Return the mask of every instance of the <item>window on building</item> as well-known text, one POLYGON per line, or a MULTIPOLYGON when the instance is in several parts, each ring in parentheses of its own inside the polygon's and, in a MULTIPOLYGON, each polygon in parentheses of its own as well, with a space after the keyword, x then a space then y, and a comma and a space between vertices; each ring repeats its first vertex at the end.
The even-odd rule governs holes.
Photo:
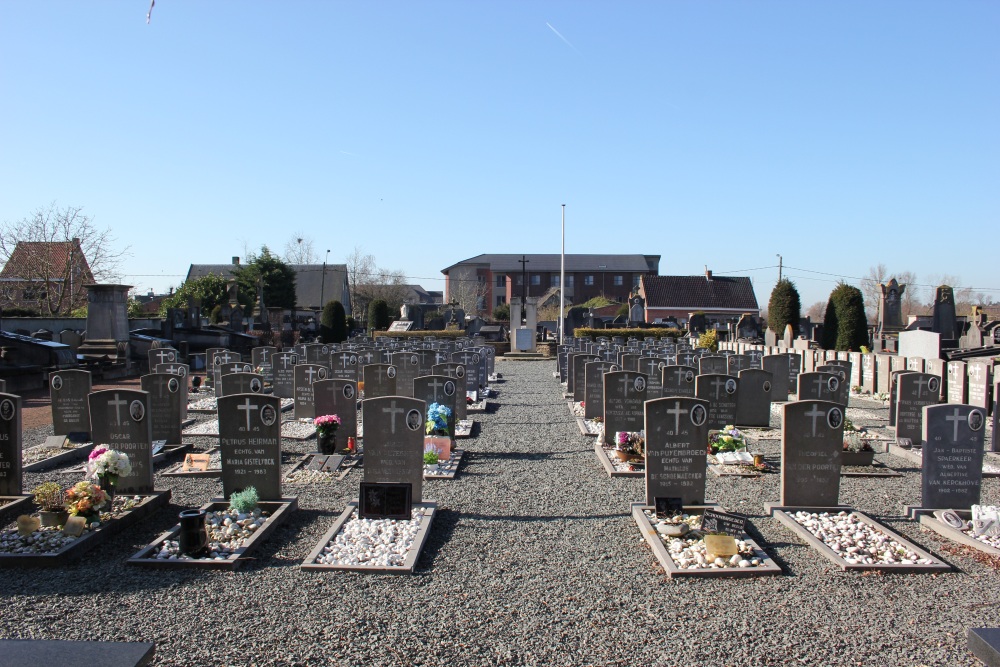
POLYGON ((593 286, 594 284, 594 277, 591 273, 591 275, 586 275, 584 278, 584 284, 587 286, 593 286))
POLYGON ((571 274, 566 276, 566 286, 569 287, 573 287, 574 283, 574 276, 571 274))
POLYGON ((44 287, 34 286, 24 288, 23 295, 23 301, 39 301, 47 298, 47 293, 44 287))
POLYGON ((613 278, 613 282, 614 286, 623 286, 623 276, 621 275, 615 275, 613 278))
POLYGON ((523 285, 523 275, 519 273, 516 277, 516 285, 521 286, 519 285, 523 285))
POLYGON ((550 282, 550 286, 553 287, 559 287, 560 283, 560 275, 558 274, 553 274, 551 277, 550 282))
POLYGON ((485 297, 477 297, 476 308, 479 311, 485 310, 486 306, 486 302, 485 297))
POLYGON ((533 286, 540 286, 541 282, 541 276, 538 274, 532 274, 530 278, 530 284, 533 286))
POLYGON ((506 297, 504 296, 497 296, 496 299, 496 306, 498 306, 502 305, 506 303, 506 297))
POLYGON ((641 278, 641 274, 635 274, 633 277, 633 287, 637 289, 640 285, 641 278))
POLYGON ((502 275, 497 275, 495 283, 496 287, 502 288, 506 287, 506 276, 502 275))

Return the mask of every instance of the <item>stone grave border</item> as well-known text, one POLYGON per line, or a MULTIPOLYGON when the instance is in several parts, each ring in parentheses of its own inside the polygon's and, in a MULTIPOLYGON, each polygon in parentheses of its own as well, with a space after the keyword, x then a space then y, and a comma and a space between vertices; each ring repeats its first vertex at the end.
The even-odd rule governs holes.
POLYGON ((0 568, 26 566, 61 566, 78 558, 95 547, 106 542, 127 528, 157 511, 168 503, 171 496, 171 490, 155 491, 149 494, 128 494, 142 496, 143 500, 127 513, 113 520, 67 544, 55 552, 24 554, 0 554, 0 568))
POLYGON ((1000 644, 1000 629, 994 628, 967 628, 966 639, 969 651, 985 665, 991 667, 1000 663, 1000 652, 998 648, 1000 644))
POLYGON ((953 571, 952 566, 926 551, 898 533, 864 513, 848 506, 826 507, 792 507, 766 503, 765 510, 792 532, 823 556, 835 564, 843 571, 879 570, 885 572, 918 573, 931 573, 953 571), (865 523, 914 552, 920 557, 934 561, 936 564, 927 565, 921 564, 850 564, 822 541, 813 535, 793 518, 792 513, 800 511, 815 513, 827 512, 833 514, 845 512, 855 516, 865 523))
POLYGON ((718 477, 731 477, 754 478, 763 476, 763 472, 744 465, 736 465, 707 463, 707 469, 718 477))
MULTIPOLYGON (((287 497, 277 501, 260 501, 257 506, 271 511, 271 515, 260 530, 256 531, 236 552, 236 556, 224 560, 206 559, 158 559, 155 555, 163 541, 176 538, 180 531, 180 523, 176 525, 128 559, 126 564, 159 567, 183 568, 188 567, 210 569, 235 569, 249 560, 249 554, 268 538, 275 529, 287 520, 288 516, 297 509, 297 497, 287 497)), ((228 508, 229 502, 219 497, 201 506, 202 510, 213 511, 228 508)))
POLYGON ((619 477, 645 477, 645 469, 633 471, 620 471, 616 470, 607 453, 608 450, 604 449, 602 441, 599 439, 594 442, 594 451, 605 472, 612 478, 619 477))
MULTIPOLYGON (((222 468, 210 468, 204 471, 200 470, 190 471, 186 472, 182 471, 183 461, 181 461, 158 473, 170 477, 195 477, 200 478, 221 477, 222 473, 222 468)), ((220 446, 214 446, 206 450, 196 452, 194 453, 207 454, 211 455, 221 450, 220 446)))
POLYGON ((150 664, 155 654, 155 642, 84 641, 80 640, 1 639, 0 644, 0 653, 8 664, 27 665, 51 665, 68 663, 71 656, 74 664, 91 664, 106 667, 145 667, 150 664))
POLYGON ((423 477, 426 480, 436 479, 439 480, 454 480, 461 461, 465 453, 464 449, 453 449, 451 452, 451 457, 444 470, 437 473, 429 473, 425 470, 423 477))
MULTIPOLYGON (((775 575, 782 575, 783 571, 757 542, 747 534, 745 540, 757 551, 764 554, 764 565, 756 568, 701 568, 691 570, 677 567, 670 555, 665 544, 644 512, 653 508, 643 503, 631 503, 631 512, 636 524, 656 558, 664 569, 668 578, 683 577, 749 577, 775 575)), ((709 508, 722 511, 720 507, 709 505, 704 506, 684 506, 684 512, 696 514, 709 508)))
POLYGON ((22 472, 38 472, 47 470, 64 464, 86 459, 96 444, 91 442, 44 459, 22 466, 22 472))
POLYGON ((472 437, 472 432, 475 427, 476 422, 470 419, 466 419, 456 422, 455 435, 455 439, 467 439, 472 437))
POLYGON ((0 501, 6 501, 0 507, 0 517, 21 513, 26 513, 20 510, 30 506, 33 497, 29 494, 28 495, 8 496, 0 496, 0 501))
MULTIPOLYGON (((993 547, 967 535, 963 532, 948 525, 939 520, 932 514, 919 514, 920 528, 935 532, 953 542, 973 548, 993 556, 1000 556, 1000 549, 993 547)), ((966 520, 971 520, 972 514, 970 510, 950 510, 955 512, 958 516, 966 520)))
POLYGON ((875 461, 872 466, 841 466, 841 477, 856 477, 879 478, 901 477, 903 474, 883 463, 875 461), (871 472, 859 471, 845 471, 845 468, 866 468, 871 470, 871 472))
MULTIPOLYGON (((158 465, 175 456, 186 452, 194 447, 193 443, 174 444, 169 444, 164 446, 161 451, 151 457, 151 465, 158 465)), ((86 475, 86 464, 58 471, 58 474, 71 474, 86 475)))
POLYGON ((488 410, 488 403, 485 397, 478 402, 467 405, 466 414, 485 414, 488 410))
POLYGON ((350 501, 345 510, 309 553, 300 566, 300 569, 311 570, 333 570, 389 574, 412 574, 416 568, 416 564, 426 543, 433 520, 437 512, 437 502, 414 503, 413 507, 423 508, 425 512, 421 520, 420 526, 412 544, 405 557, 403 565, 399 566, 353 565, 333 565, 319 564, 314 561, 322 554, 324 548, 333 540, 350 518, 358 506, 358 500, 350 501))
MULTIPOLYGON (((337 474, 337 480, 343 480, 349 472, 363 461, 363 454, 351 456, 349 455, 340 455, 344 457, 334 472, 328 473, 332 475, 337 474)), ((313 457, 319 455, 323 455, 318 452, 307 452, 303 458, 284 474, 281 482, 291 484, 303 484, 303 482, 296 482, 290 478, 294 473, 306 471, 306 467, 313 457)))

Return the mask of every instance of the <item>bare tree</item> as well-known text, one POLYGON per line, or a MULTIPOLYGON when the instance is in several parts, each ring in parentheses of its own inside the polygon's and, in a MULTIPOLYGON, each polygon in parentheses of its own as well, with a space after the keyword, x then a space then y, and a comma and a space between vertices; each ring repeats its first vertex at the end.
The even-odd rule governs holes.
POLYGON ((457 277, 453 276, 449 278, 448 295, 451 302, 457 302, 458 306, 468 314, 476 313, 488 316, 491 312, 490 304, 486 302, 489 292, 489 288, 484 277, 461 276, 457 277))
POLYGON ((805 314, 809 317, 811 322, 816 323, 822 323, 825 318, 827 303, 822 301, 817 301, 809 307, 805 314))
POLYGON ((367 310, 370 303, 375 300, 383 300, 389 305, 390 313, 397 312, 406 299, 407 291, 405 277, 401 271, 379 268, 374 256, 363 252, 362 247, 356 246, 345 259, 347 269, 353 316, 362 321, 367 321, 367 310))
POLYGON ((870 268, 868 273, 861 281, 860 288, 864 297, 865 310, 871 322, 877 321, 881 301, 881 295, 880 284, 884 284, 888 279, 888 272, 884 264, 881 263, 870 268))
POLYGON ((307 237, 300 232, 295 232, 292 236, 286 243, 284 249, 284 260, 290 264, 313 264, 318 262, 318 258, 313 239, 307 237))
POLYGON ((119 272, 121 261, 129 255, 129 248, 117 249, 110 228, 101 230, 95 226, 91 217, 83 214, 81 207, 57 208, 54 203, 46 209, 39 209, 29 216, 17 221, 7 221, 0 228, 0 260, 6 265, 17 252, 16 265, 9 270, 20 274, 7 276, 18 280, 24 290, 31 292, 43 312, 50 315, 69 312, 86 302, 85 292, 81 289, 83 281, 107 282, 121 280, 119 272))

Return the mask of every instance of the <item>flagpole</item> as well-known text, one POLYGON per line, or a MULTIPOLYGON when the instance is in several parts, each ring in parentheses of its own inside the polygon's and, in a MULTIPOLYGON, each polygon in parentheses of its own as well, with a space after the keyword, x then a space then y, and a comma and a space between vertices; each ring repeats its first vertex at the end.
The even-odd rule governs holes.
POLYGON ((564 309, 565 275, 565 209, 566 205, 562 203, 562 217, 561 234, 562 238, 561 251, 560 286, 559 332, 559 344, 563 345, 565 317, 564 309))

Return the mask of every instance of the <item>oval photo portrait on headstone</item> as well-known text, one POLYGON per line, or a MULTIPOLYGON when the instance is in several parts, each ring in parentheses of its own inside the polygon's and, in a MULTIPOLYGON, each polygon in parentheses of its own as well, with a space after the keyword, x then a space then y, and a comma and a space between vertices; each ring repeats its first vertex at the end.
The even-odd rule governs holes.
POLYGON ((348 384, 343 387, 343 394, 346 399, 351 399, 354 397, 355 393, 353 385, 348 384))
POLYGON ((939 390, 939 381, 937 377, 931 377, 928 381, 927 385, 929 392, 933 393, 937 393, 939 390))
POLYGON ((9 399, 0 400, 0 418, 6 421, 10 421, 14 417, 15 411, 15 407, 13 401, 9 399))
POLYGON ((695 377, 694 372, 690 370, 688 370, 685 375, 685 381, 689 383, 693 382, 695 377))
POLYGON ((318 376, 320 380, 323 380, 327 378, 327 371, 326 367, 322 366, 318 369, 318 376))
POLYGON ((707 416, 707 412, 703 405, 696 405, 691 409, 690 416, 692 423, 696 426, 700 426, 705 423, 707 416))
POLYGON ((839 428, 843 423, 843 412, 838 408, 831 408, 827 414, 827 421, 829 426, 834 429, 839 428))
POLYGON ((50 382, 52 388, 57 391, 61 390, 63 383, 61 376, 57 375, 53 375, 50 382))
POLYGON ((144 418, 145 412, 145 408, 141 400, 134 400, 130 403, 129 410, 131 416, 134 421, 139 422, 144 418))
POLYGON ((171 378, 167 384, 168 391, 172 393, 176 393, 179 389, 179 381, 175 378, 171 378))
POLYGON ((635 391, 640 393, 644 391, 646 387, 646 382, 644 378, 640 376, 636 377, 633 384, 635 391))
POLYGON ((736 381, 732 379, 728 379, 725 384, 725 389, 726 393, 731 395, 735 393, 737 388, 736 381))
POLYGON ((415 431, 421 428, 423 420, 422 416, 418 410, 414 409, 408 412, 406 416, 406 422, 407 426, 410 430, 415 431))
POLYGON ((763 384, 763 391, 766 392, 770 392, 771 388, 771 382, 766 380, 763 384))
POLYGON ((456 376, 459 378, 463 378, 465 375, 465 371, 464 366, 458 366, 456 370, 456 376))
POLYGON ((974 410, 969 413, 968 418, 969 427, 973 431, 978 431, 984 426, 984 418, 983 413, 978 410, 974 410))
POLYGON ((456 384, 452 381, 446 381, 443 389, 446 396, 451 396, 455 394, 456 390, 456 384))
POLYGON ((837 392, 839 385, 839 379, 836 377, 831 377, 828 381, 828 387, 831 392, 837 392))
POLYGON ((272 426, 275 422, 277 418, 276 411, 271 405, 265 405, 260 412, 261 422, 267 426, 272 426))
POLYGON ((396 370, 394 366, 389 366, 386 372, 388 378, 395 378, 396 376, 396 370))
POLYGON ((250 388, 251 392, 256 393, 260 393, 262 389, 261 381, 257 378, 252 378, 250 382, 250 388))

